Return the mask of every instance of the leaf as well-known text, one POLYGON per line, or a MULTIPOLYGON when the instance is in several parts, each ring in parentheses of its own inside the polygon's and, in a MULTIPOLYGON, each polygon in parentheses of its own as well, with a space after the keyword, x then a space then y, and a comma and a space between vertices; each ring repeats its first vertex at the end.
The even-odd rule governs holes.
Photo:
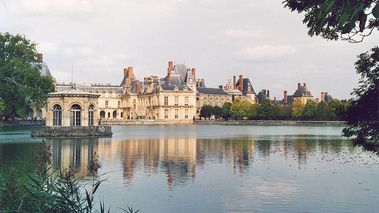
POLYGON ((360 19, 360 25, 359 23, 360 32, 363 32, 365 28, 365 24, 367 20, 367 15, 365 14, 363 14, 360 19))

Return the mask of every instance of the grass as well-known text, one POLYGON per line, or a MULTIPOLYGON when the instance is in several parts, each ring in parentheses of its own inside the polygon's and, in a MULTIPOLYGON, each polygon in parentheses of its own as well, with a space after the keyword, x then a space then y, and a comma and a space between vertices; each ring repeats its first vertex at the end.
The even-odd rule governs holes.
MULTIPOLYGON (((104 180, 99 180, 94 177, 90 186, 79 183, 81 179, 75 178, 75 174, 71 168, 67 168, 63 170, 53 170, 51 166, 52 155, 50 146, 46 146, 45 142, 43 141, 36 152, 36 164, 29 164, 35 167, 32 172, 18 171, 12 167, 8 168, 4 168, 0 158, 0 212, 84 212, 88 213, 97 212, 111 212, 110 209, 106 209, 103 201, 95 202, 95 194, 104 180), (95 203, 99 203, 98 208, 95 208, 95 203)), ((89 163, 89 169, 94 175, 101 166, 98 160, 98 156, 94 153, 94 160, 89 163)), ((125 212, 130 213, 135 213, 140 211, 135 211, 130 206, 125 209, 120 209, 125 212)))

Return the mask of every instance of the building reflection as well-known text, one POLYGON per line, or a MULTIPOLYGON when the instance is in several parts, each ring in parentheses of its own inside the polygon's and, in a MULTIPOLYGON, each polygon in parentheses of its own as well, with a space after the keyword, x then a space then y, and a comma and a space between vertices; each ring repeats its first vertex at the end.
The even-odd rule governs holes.
POLYGON ((70 138, 72 139, 46 139, 46 143, 52 146, 53 158, 53 169, 66 169, 70 168, 74 170, 78 175, 84 176, 89 175, 88 166, 89 162, 93 160, 95 152, 98 152, 98 146, 99 142, 97 138, 76 139, 70 138))
POLYGON ((88 168, 88 164, 94 157, 95 151, 100 156, 100 160, 111 159, 114 164, 114 159, 119 159, 116 163, 121 163, 123 180, 127 184, 131 184, 136 174, 141 172, 148 175, 161 174, 166 174, 168 188, 170 187, 185 185, 196 180, 196 172, 200 169, 204 169, 206 166, 216 164, 224 164, 228 167, 233 169, 235 173, 243 173, 253 168, 252 164, 256 161, 268 161, 274 155, 285 160, 296 160, 300 166, 307 164, 307 160, 317 153, 339 153, 344 147, 343 142, 340 140, 334 142, 325 138, 321 139, 304 139, 304 137, 285 136, 280 138, 266 139, 247 137, 243 137, 224 139, 199 139, 195 138, 179 139, 147 139, 125 140, 114 140, 110 138, 104 139, 90 139, 48 139, 47 143, 53 146, 53 168, 66 168, 70 167, 82 175, 89 175, 88 168))

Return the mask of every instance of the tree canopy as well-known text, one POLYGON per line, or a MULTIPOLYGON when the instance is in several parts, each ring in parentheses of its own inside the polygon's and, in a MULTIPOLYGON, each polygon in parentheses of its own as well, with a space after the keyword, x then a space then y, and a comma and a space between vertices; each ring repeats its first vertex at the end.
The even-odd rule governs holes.
POLYGON ((358 56, 359 60, 355 63, 356 73, 362 76, 359 82, 359 87, 353 90, 352 94, 358 97, 358 99, 352 102, 347 111, 347 120, 349 126, 344 129, 343 132, 345 136, 355 138, 355 142, 366 147, 377 147, 373 150, 379 151, 379 112, 379 47, 373 47, 370 52, 363 53, 358 56))
POLYGON ((20 35, 13 35, 8 33, 0 34, 0 102, 3 101, 3 110, 0 110, 1 116, 6 118, 6 120, 16 118, 24 118, 27 114, 28 110, 32 108, 41 109, 46 101, 46 94, 54 91, 54 85, 51 77, 43 76, 41 74, 37 68, 33 68, 30 63, 34 61, 37 55, 36 47, 36 43, 31 41, 24 36, 20 35))
POLYGON ((330 0, 320 0, 316 1, 302 0, 283 0, 284 7, 288 8, 292 11, 303 12, 305 13, 303 23, 307 25, 309 35, 311 36, 315 35, 320 36, 329 40, 338 40, 339 36, 343 40, 355 43, 363 41, 363 39, 371 34, 374 29, 379 30, 379 4, 378 0, 330 0))

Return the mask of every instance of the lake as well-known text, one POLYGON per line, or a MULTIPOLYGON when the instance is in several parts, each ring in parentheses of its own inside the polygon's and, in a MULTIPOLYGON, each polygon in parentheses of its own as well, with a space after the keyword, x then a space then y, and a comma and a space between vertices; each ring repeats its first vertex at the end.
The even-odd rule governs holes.
MULTIPOLYGON (((379 159, 377 155, 352 146, 351 141, 341 137, 341 127, 268 126, 189 125, 165 126, 111 126, 114 133, 113 138, 87 139, 46 139, 47 143, 52 146, 53 156, 53 168, 72 166, 77 172, 77 176, 84 176, 84 181, 92 178, 87 169, 88 162, 96 151, 102 166, 99 170, 97 176, 107 180, 101 184, 96 198, 101 199, 115 212, 121 212, 120 208, 130 206, 143 212, 362 212, 377 212, 379 208, 379 159)), ((41 139, 30 139, 30 128, 0 128, 0 156, 7 166, 21 160, 32 161, 34 151, 41 139)), ((15 165, 21 168, 25 165, 15 165)))

